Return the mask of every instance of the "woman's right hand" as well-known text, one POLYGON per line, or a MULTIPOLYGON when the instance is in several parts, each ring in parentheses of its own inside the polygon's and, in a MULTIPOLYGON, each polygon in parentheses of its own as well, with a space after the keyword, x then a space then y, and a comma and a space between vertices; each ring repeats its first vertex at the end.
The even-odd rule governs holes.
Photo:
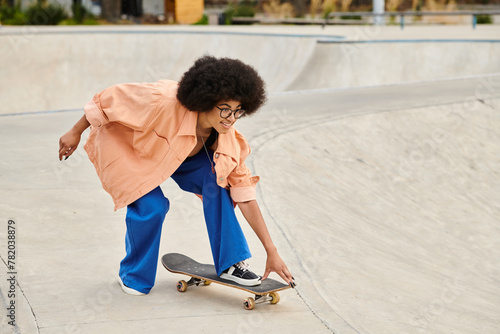
POLYGON ((60 137, 59 144, 59 158, 60 162, 64 157, 65 161, 69 156, 71 156, 78 146, 81 139, 81 133, 74 128, 73 128, 60 137))
POLYGON ((86 118, 85 113, 78 122, 66 133, 60 138, 59 143, 59 160, 66 159, 73 154, 73 153, 77 148, 81 138, 82 133, 91 125, 86 118))

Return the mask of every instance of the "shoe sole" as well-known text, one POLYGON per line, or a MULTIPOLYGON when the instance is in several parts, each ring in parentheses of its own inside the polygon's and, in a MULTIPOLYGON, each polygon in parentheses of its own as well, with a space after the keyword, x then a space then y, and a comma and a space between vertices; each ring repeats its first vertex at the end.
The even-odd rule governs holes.
POLYGON ((135 296, 142 296, 146 295, 146 294, 131 288, 126 286, 122 281, 120 277, 118 275, 118 280, 121 287, 124 293, 135 296))

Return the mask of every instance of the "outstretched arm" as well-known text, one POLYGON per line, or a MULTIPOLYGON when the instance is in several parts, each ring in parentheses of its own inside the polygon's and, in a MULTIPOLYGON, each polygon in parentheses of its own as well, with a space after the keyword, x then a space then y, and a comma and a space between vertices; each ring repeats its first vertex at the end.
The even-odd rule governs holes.
POLYGON ((79 121, 66 133, 60 138, 59 143, 59 160, 66 159, 73 154, 77 147, 80 141, 82 133, 91 125, 84 114, 79 121))
POLYGON ((263 280, 267 278, 271 272, 276 272, 282 279, 293 287, 294 287, 294 279, 284 262, 279 255, 277 249, 272 240, 261 212, 258 204, 256 200, 252 200, 244 202, 239 202, 238 205, 243 215, 262 243, 267 253, 267 258, 266 269, 263 278, 263 280))
POLYGON ((84 109, 85 115, 65 134, 60 138, 59 145, 59 159, 67 158, 73 154, 77 147, 81 139, 81 135, 91 124, 96 127, 102 126, 110 122, 118 122, 134 130, 142 130, 151 120, 155 114, 161 94, 162 85, 175 84, 174 82, 168 83, 164 82, 162 83, 142 83, 120 84, 109 87, 97 94, 85 105, 84 109))

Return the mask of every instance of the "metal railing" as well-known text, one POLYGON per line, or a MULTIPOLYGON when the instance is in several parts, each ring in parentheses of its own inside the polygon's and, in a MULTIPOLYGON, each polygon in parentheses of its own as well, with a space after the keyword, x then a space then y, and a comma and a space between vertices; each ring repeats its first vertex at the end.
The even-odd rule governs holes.
MULTIPOLYGON (((481 15, 500 15, 500 10, 479 11, 469 10, 465 10, 463 11, 403 11, 379 13, 369 12, 332 12, 325 18, 286 18, 282 19, 270 18, 234 17, 231 20, 235 23, 249 24, 253 23, 270 24, 295 24, 299 25, 316 24, 324 26, 342 23, 338 21, 332 22, 330 19, 337 17, 351 17, 355 16, 364 17, 400 17, 400 25, 401 29, 404 29, 405 23, 405 16, 412 16, 416 17, 429 16, 465 16, 470 15, 473 29, 475 29, 477 24, 477 17, 481 15)), ((351 24, 354 20, 347 21, 351 24)))
POLYGON ((408 11, 386 12, 382 13, 366 12, 333 12, 328 15, 325 19, 324 25, 329 24, 329 19, 335 17, 357 16, 364 17, 393 17, 400 16, 400 25, 401 29, 404 29, 405 21, 405 16, 412 16, 416 17, 429 16, 466 16, 470 15, 473 29, 475 29, 477 24, 477 16, 484 15, 500 15, 500 10, 480 11, 467 10, 465 11, 408 11))

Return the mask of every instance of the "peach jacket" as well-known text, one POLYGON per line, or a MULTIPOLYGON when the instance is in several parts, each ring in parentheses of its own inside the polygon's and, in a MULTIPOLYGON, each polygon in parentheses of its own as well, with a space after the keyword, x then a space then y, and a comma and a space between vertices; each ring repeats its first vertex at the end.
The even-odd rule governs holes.
MULTIPOLYGON (((116 210, 133 202, 157 187, 174 173, 194 148, 197 142, 196 129, 198 113, 189 110, 182 106, 176 97, 178 82, 163 79, 155 83, 129 84, 121 84, 110 87, 97 94, 84 107, 86 117, 91 125, 90 133, 84 147, 95 168, 104 188, 112 197, 116 210)), ((237 203, 255 199, 255 187, 260 178, 252 175, 244 162, 250 151, 247 139, 233 127, 229 133, 219 135, 217 148, 213 155, 218 185, 225 188, 229 188, 232 199, 237 203)))

